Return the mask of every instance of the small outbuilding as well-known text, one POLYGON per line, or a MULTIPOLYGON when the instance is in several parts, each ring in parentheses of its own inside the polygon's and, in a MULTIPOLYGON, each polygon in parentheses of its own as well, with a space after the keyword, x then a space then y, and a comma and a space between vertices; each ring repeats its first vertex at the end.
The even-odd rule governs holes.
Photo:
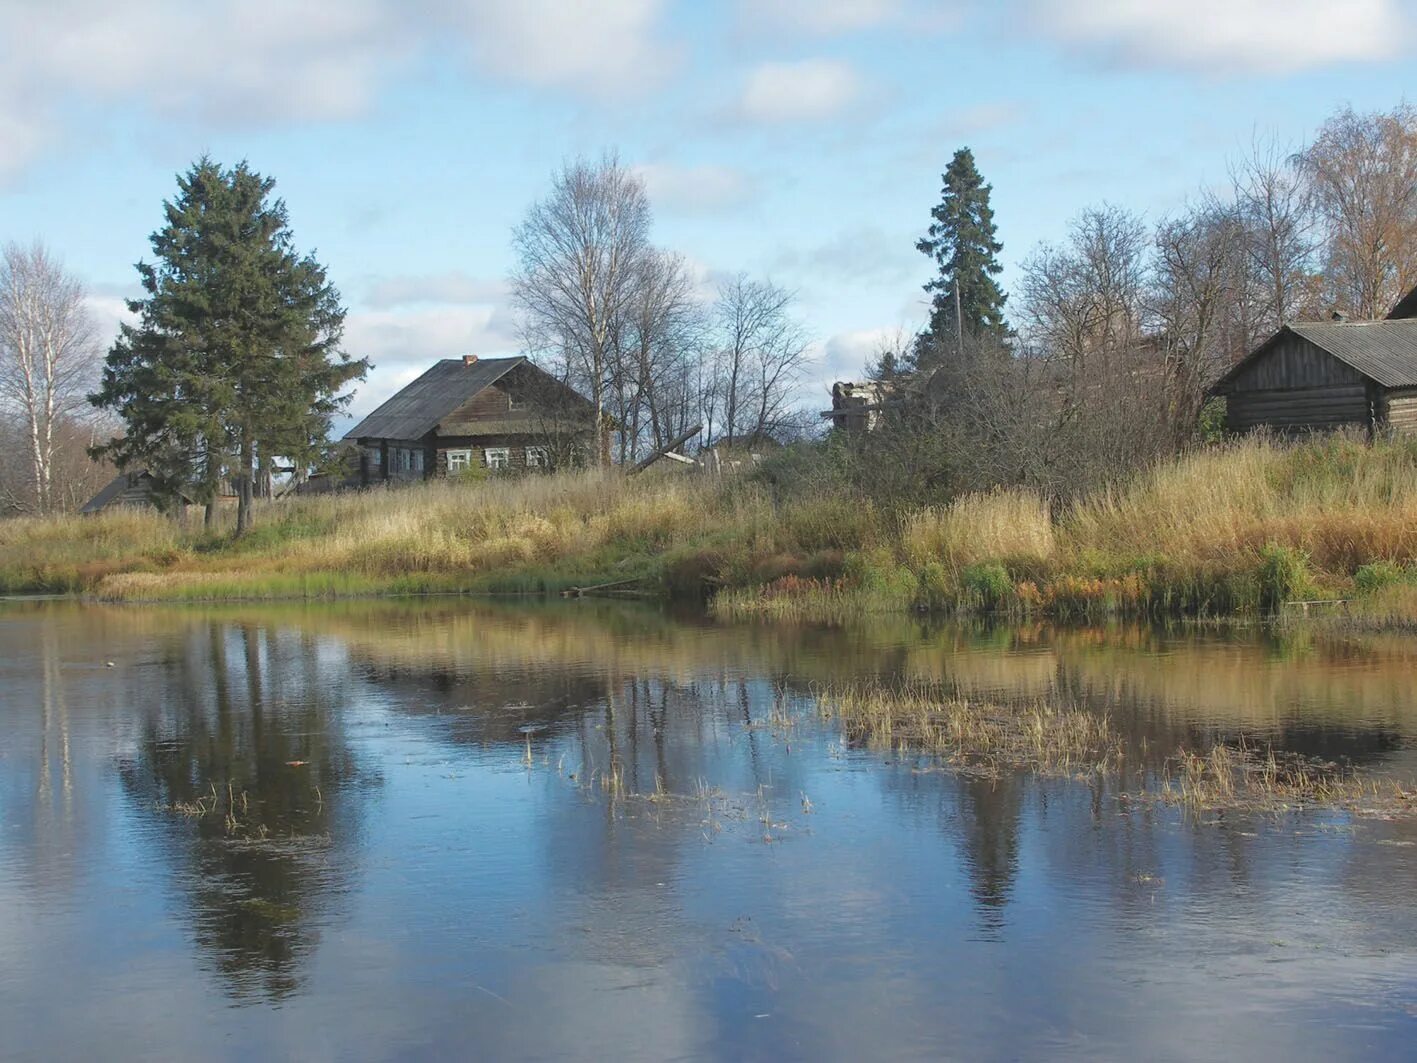
MULTIPOLYGON (((81 507, 80 513, 86 515, 95 514, 108 509, 123 507, 156 508, 160 497, 159 483, 147 469, 120 473, 81 507)), ((191 499, 179 491, 178 498, 182 504, 191 504, 191 499)))
POLYGON ((1387 319, 1378 321, 1328 321, 1287 325, 1234 366, 1210 388, 1210 394, 1226 398, 1226 428, 1239 433, 1262 427, 1288 434, 1351 427, 1417 434, 1417 315, 1416 290, 1404 298, 1387 319))

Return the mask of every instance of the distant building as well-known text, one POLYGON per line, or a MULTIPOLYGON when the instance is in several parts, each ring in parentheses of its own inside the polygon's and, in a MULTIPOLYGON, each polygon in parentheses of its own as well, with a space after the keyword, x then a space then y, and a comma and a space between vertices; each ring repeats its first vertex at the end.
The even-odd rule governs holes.
POLYGON ((481 359, 469 356, 440 361, 369 414, 343 437, 360 448, 360 483, 367 484, 456 475, 468 469, 552 468, 590 454, 594 446, 595 410, 591 402, 523 357, 481 359))
POLYGON ((1371 432, 1381 429, 1417 434, 1417 292, 1415 288, 1399 302, 1387 319, 1379 321, 1334 321, 1288 324, 1235 365, 1209 391, 1227 400, 1226 428, 1237 433, 1263 427, 1286 434, 1358 426, 1371 432))
MULTIPOLYGON (((94 514, 110 509, 126 507, 156 508, 161 495, 159 482, 147 469, 120 473, 79 509, 81 514, 94 514)), ((182 504, 192 504, 192 499, 179 491, 177 497, 182 504)))
POLYGON ((837 381, 831 387, 832 408, 821 413, 822 418, 831 420, 833 428, 849 431, 870 431, 880 423, 883 414, 895 392, 895 387, 888 381, 837 381))

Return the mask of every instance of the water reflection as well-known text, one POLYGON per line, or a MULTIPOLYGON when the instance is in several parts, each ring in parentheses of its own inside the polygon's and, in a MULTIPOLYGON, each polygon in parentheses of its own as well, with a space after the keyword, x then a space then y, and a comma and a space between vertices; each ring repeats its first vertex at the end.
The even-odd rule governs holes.
POLYGON ((186 609, 26 606, 0 609, 0 668, 7 739, 0 753, 0 1021, 19 1056, 161 1054, 381 1057, 414 1054, 781 1057, 1314 1053, 1361 1055, 1408 1044, 1417 1000, 1417 826, 1330 815, 1188 819, 1166 808, 1124 809, 1107 780, 961 776, 913 755, 852 748, 813 705, 819 685, 849 678, 923 679, 964 694, 1022 701, 1056 697, 1106 713, 1152 764, 1199 735, 1242 735, 1287 749, 1417 778, 1417 645, 1401 638, 1335 642, 1248 632, 949 627, 911 619, 848 630, 733 628, 596 603, 507 607, 437 602, 186 609))
POLYGON ((250 623, 207 620, 183 626, 159 639, 149 666, 156 674, 137 713, 134 750, 118 758, 117 771, 124 790, 150 826, 150 838, 167 852, 175 887, 183 894, 198 946, 209 953, 235 995, 279 998, 298 988, 301 961, 317 941, 316 924, 330 920, 333 900, 346 890, 357 856, 363 806, 378 775, 359 766, 344 736, 350 692, 344 669, 332 666, 313 635, 250 623))

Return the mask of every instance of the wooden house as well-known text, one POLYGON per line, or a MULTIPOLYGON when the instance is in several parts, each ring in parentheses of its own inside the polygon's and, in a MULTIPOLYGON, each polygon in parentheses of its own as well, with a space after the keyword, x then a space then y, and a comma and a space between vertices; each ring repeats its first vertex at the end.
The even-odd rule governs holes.
POLYGON ((415 480, 456 474, 472 469, 553 468, 589 454, 593 449, 595 416, 594 404, 523 357, 489 358, 467 357, 441 360, 369 414, 343 437, 360 448, 360 483, 367 484, 415 480))
POLYGON ((1230 369, 1209 391, 1226 399, 1226 424, 1229 431, 1242 432, 1264 427, 1287 434, 1347 427, 1417 433, 1417 289, 1402 300, 1387 319, 1378 321, 1332 321, 1287 325, 1230 369))
MULTIPOLYGON (((126 507, 142 507, 157 508, 159 496, 158 482, 147 469, 120 473, 80 508, 80 513, 85 515, 94 514, 113 508, 126 507)), ((192 505, 192 500, 180 491, 178 497, 183 505, 192 505)))

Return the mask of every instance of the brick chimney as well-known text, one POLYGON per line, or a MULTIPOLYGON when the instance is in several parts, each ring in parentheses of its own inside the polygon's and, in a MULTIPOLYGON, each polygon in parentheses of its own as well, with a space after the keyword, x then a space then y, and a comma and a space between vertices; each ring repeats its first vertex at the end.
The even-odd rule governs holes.
POLYGON ((470 366, 477 362, 478 356, 474 354, 463 355, 462 361, 465 367, 470 366))

